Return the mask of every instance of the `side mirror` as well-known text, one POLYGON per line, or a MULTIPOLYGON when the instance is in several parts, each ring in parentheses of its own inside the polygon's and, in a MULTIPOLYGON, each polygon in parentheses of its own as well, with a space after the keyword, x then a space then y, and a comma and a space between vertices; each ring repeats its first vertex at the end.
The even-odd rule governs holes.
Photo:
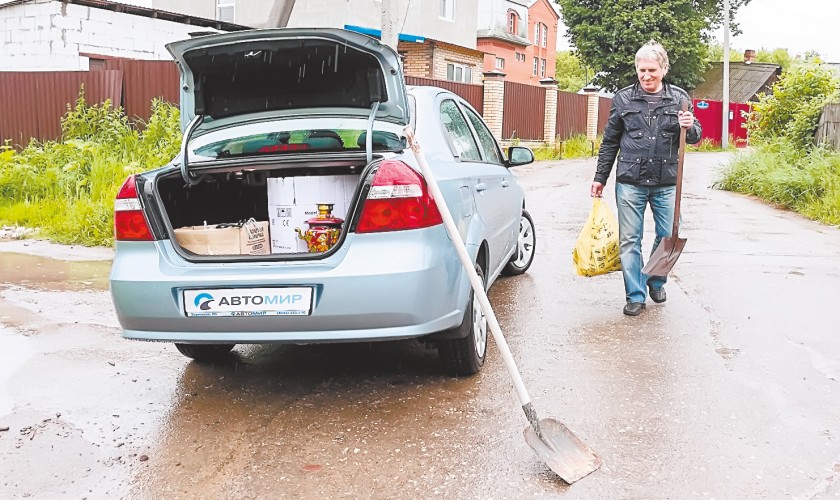
POLYGON ((535 160, 533 152, 527 147, 513 146, 508 148, 508 163, 510 167, 529 164, 534 162, 535 160))

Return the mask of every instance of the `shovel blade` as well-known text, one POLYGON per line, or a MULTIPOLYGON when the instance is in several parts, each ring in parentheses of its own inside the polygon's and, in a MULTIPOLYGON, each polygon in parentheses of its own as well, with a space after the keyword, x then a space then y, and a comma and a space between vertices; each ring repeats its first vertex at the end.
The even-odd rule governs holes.
POLYGON ((529 425, 524 432, 526 441, 543 461, 566 483, 571 484, 599 468, 602 460, 579 438, 570 431, 565 425, 553 418, 540 419, 541 436, 529 425))
POLYGON ((688 239, 676 237, 670 237, 662 239, 659 245, 642 270, 643 273, 649 276, 662 277, 667 276, 674 266, 682 251, 688 239))

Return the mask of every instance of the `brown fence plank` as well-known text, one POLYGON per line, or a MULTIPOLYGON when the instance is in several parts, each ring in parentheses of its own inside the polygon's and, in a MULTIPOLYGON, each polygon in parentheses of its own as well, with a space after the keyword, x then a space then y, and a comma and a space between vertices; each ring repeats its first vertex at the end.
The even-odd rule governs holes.
POLYGON ((567 92, 562 91, 558 91, 557 118, 556 133, 558 140, 564 141, 577 135, 585 135, 587 122, 587 103, 588 99, 586 95, 567 92))
POLYGON ((504 97, 502 135, 503 139, 511 139, 516 138, 524 140, 536 140, 540 141, 544 140, 545 98, 546 88, 512 82, 505 82, 504 89, 504 97))
POLYGON ((152 100, 158 98, 177 105, 180 100, 180 74, 176 65, 173 61, 134 60, 114 58, 105 60, 106 68, 123 70, 124 76, 124 99, 123 104, 126 115, 133 120, 139 119, 145 122, 150 118, 152 100))
POLYGON ((60 135, 60 120, 67 110, 67 105, 71 106, 76 102, 82 84, 85 88, 86 101, 90 104, 98 104, 109 98, 114 105, 119 105, 122 99, 122 85, 123 73, 119 69, 93 72, 0 72, 0 86, 3 90, 0 94, 0 141, 11 140, 14 145, 25 146, 33 138, 41 141, 58 139, 60 135))
POLYGON ((483 113, 483 85, 470 84, 412 76, 405 76, 406 85, 431 86, 439 87, 450 91, 461 97, 469 103, 477 111, 481 114, 483 113))
POLYGON ((599 97, 598 115, 598 119, 597 134, 603 134, 608 120, 610 111, 612 104, 612 98, 599 97))
POLYGON ((816 140, 817 144, 830 146, 836 149, 840 149, 840 104, 829 104, 825 106, 821 115, 818 129, 816 135, 816 140))

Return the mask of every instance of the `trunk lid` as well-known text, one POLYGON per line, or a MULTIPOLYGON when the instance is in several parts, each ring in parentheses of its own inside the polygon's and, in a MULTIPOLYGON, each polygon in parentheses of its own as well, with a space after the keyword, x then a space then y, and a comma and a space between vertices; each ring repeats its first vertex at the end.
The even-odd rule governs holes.
POLYGON ((370 118, 405 126, 409 121, 409 109, 404 81, 398 55, 389 47, 366 35, 339 29, 320 28, 292 29, 276 29, 254 30, 198 37, 168 44, 167 48, 178 63, 181 73, 181 117, 183 129, 198 116, 202 118, 193 133, 222 124, 217 121, 236 123, 269 116, 346 116, 370 118))

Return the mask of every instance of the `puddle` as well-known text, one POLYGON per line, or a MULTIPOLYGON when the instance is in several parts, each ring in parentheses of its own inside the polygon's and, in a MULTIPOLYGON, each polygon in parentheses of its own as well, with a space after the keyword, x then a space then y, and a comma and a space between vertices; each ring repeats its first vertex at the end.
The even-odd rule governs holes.
POLYGON ((27 345, 28 340, 24 337, 0 325, 0 342, 4 346, 0 351, 0 416, 8 415, 12 411, 14 404, 8 389, 8 382, 17 369, 25 363, 31 353, 31 351, 27 345))
POLYGON ((15 253, 0 252, 0 283, 9 283, 38 289, 64 291, 87 290, 93 289, 100 290, 108 290, 108 280, 111 264, 110 260, 80 261, 66 261, 31 255, 15 253))

